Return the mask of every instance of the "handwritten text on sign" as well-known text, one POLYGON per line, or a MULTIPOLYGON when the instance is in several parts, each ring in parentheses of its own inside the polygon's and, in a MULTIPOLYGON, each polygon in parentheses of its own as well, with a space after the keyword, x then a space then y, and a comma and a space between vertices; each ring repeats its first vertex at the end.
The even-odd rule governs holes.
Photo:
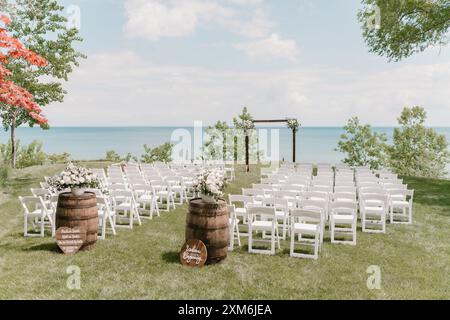
POLYGON ((203 242, 199 240, 192 239, 187 241, 183 247, 180 253, 180 259, 182 264, 186 266, 196 267, 200 267, 204 265, 206 261, 207 257, 207 249, 203 242))
POLYGON ((74 228, 62 227, 56 231, 56 240, 59 247, 65 254, 72 254, 78 252, 83 245, 86 240, 86 229, 78 227, 74 228))

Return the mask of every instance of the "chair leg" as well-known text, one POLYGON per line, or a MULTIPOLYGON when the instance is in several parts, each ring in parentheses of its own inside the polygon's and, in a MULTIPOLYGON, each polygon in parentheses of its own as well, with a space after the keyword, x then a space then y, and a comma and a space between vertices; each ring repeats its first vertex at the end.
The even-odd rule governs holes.
POLYGON ((241 247, 241 242, 240 238, 239 227, 237 223, 235 223, 235 227, 236 231, 235 229, 236 233, 238 242, 238 246, 241 247))
POLYGON ((28 235, 28 219, 27 215, 24 215, 24 237, 27 237, 28 235))
POLYGON ((113 220, 111 216, 112 215, 108 215, 108 219, 114 236, 115 234, 116 236, 115 223, 115 216, 113 220))
POLYGON ((294 253, 295 237, 295 232, 293 231, 291 231, 290 248, 290 255, 292 258, 294 253))
POLYGON ((40 232, 41 237, 44 237, 45 235, 45 219, 42 215, 41 217, 41 221, 40 232))

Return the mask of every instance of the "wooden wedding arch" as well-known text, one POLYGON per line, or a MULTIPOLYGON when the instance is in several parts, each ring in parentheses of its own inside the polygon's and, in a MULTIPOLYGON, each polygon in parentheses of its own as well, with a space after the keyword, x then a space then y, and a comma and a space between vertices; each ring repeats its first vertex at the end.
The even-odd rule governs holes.
MULTIPOLYGON (((255 124, 268 123, 268 124, 273 123, 284 123, 288 124, 291 121, 295 121, 298 119, 271 119, 267 120, 253 120, 251 121, 255 124)), ((249 139, 248 134, 245 138, 245 155, 247 172, 249 172, 250 168, 249 163, 249 139)), ((296 161, 296 134, 298 130, 298 127, 294 128, 291 128, 293 136, 293 146, 292 144, 293 152, 293 163, 297 162, 296 161)))

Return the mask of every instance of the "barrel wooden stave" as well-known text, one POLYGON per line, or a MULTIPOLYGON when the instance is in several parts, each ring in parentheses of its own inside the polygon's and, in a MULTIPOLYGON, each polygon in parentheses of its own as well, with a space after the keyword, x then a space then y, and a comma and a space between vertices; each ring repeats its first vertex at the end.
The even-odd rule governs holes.
POLYGON ((89 250, 93 248, 97 240, 98 230, 98 215, 96 195, 88 192, 81 196, 75 196, 71 193, 63 193, 59 195, 56 216, 56 228, 65 227, 73 228, 78 227, 86 229, 86 240, 81 250, 89 250))
POLYGON ((186 240, 194 239, 198 239, 203 241, 207 248, 207 260, 206 264, 212 264, 220 262, 226 258, 228 253, 229 233, 228 219, 229 219, 228 207, 225 201, 219 199, 218 204, 212 204, 203 202, 201 199, 194 199, 190 201, 189 210, 186 219, 186 240))

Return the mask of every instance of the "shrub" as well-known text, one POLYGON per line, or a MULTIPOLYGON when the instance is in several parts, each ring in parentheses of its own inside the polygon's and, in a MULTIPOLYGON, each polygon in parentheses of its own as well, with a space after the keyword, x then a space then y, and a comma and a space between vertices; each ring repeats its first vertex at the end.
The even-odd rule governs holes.
POLYGON ((426 116, 426 112, 423 107, 416 106, 412 108, 404 108, 398 120, 401 127, 394 130, 393 145, 389 147, 389 165, 395 172, 401 175, 435 178, 440 178, 446 175, 446 167, 449 161, 448 143, 445 136, 437 133, 434 129, 425 127, 426 116))
POLYGON ((341 135, 341 139, 338 143, 338 146, 335 150, 346 154, 346 158, 342 161, 351 166, 369 166, 373 169, 378 169, 386 164, 386 143, 387 139, 385 135, 373 132, 370 125, 361 125, 358 117, 352 117, 344 127, 345 133, 341 135))
POLYGON ((168 142, 154 148, 150 148, 148 145, 144 145, 144 149, 145 153, 141 156, 141 162, 144 163, 163 162, 167 162, 165 163, 172 161, 172 152, 173 144, 172 144, 168 142))
POLYGON ((111 150, 106 152, 106 160, 109 161, 113 162, 117 162, 121 161, 121 157, 116 151, 112 150, 111 150))
POLYGON ((65 152, 61 154, 47 154, 47 158, 50 163, 52 164, 69 163, 70 161, 71 156, 69 153, 65 152))

